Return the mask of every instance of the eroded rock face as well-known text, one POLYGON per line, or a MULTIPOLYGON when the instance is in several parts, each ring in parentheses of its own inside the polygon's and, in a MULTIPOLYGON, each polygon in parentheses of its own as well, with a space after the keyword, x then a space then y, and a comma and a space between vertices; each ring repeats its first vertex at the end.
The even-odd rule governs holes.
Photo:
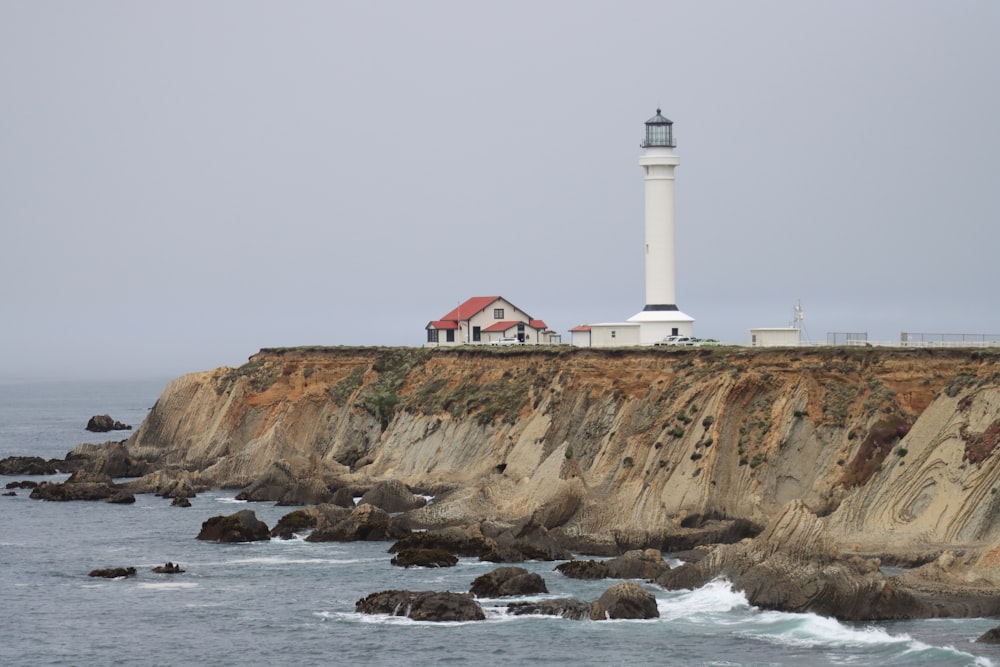
POLYGON ((640 585, 634 582, 623 582, 608 588, 593 605, 591 611, 591 618, 595 620, 612 619, 647 619, 659 617, 655 596, 640 585))
POLYGON ((269 529, 266 524, 258 519, 252 510, 242 510, 232 515, 212 517, 203 522, 201 531, 196 538, 200 540, 229 543, 236 542, 263 541, 270 539, 269 529))
POLYGON ((271 531, 272 538, 285 539, 285 540, 292 539, 296 533, 300 533, 315 528, 318 520, 318 511, 311 508, 307 508, 293 511, 281 517, 281 518, 271 531))
POLYGON ((529 573, 526 569, 519 567, 502 567, 474 579, 470 588, 470 593, 478 598, 492 598, 519 595, 530 595, 548 592, 544 579, 537 573, 529 573))
POLYGON ((466 621, 485 620, 485 615, 481 606, 469 594, 431 591, 417 592, 402 590, 389 590, 371 594, 356 602, 356 612, 371 614, 388 614, 396 616, 406 616, 414 620, 439 622, 446 621, 466 621))
POLYGON ((408 487, 400 481, 393 479, 378 482, 362 495, 359 504, 368 503, 380 508, 389 513, 399 513, 422 507, 427 503, 426 499, 412 493, 408 487))
POLYGON ((843 558, 824 529, 822 522, 799 501, 794 501, 756 538, 739 544, 719 546, 699 562, 686 564, 659 576, 655 582, 669 589, 698 587, 717 577, 727 578, 736 589, 744 592, 751 604, 764 608, 792 612, 810 612, 847 620, 879 620, 972 615, 989 615, 991 609, 1000 609, 995 590, 956 595, 941 589, 932 590, 920 584, 911 572, 907 581, 900 577, 887 577, 879 570, 877 561, 857 557, 843 558))

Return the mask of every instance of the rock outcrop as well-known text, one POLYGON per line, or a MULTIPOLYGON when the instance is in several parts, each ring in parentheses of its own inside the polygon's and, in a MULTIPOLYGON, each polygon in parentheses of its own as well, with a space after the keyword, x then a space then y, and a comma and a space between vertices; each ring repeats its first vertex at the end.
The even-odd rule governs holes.
POLYGON ((582 579, 617 578, 626 579, 654 579, 671 568, 664 560, 661 552, 655 548, 645 550, 631 550, 621 556, 604 561, 570 561, 558 565, 555 569, 568 577, 582 579))
POLYGON ((640 585, 634 582, 623 582, 612 586, 603 593, 597 601, 593 603, 591 611, 591 618, 595 620, 612 619, 647 619, 659 617, 655 596, 640 585))
POLYGON ((481 606, 469 594, 445 592, 415 592, 403 590, 389 590, 370 594, 356 603, 356 612, 370 614, 387 614, 395 616, 405 616, 414 620, 438 622, 447 621, 470 621, 485 620, 485 615, 481 606))
POLYGON ((131 495, 123 491, 107 474, 79 471, 74 473, 64 482, 43 482, 32 490, 29 498, 56 501, 89 500, 104 500, 114 502, 130 502, 126 499, 131 495))
POLYGON ((203 523, 197 539, 201 540, 227 543, 238 542, 263 541, 270 539, 269 529, 266 524, 258 519, 252 510, 242 510, 231 515, 211 517, 203 523))
POLYGON ((427 504, 426 499, 415 495, 400 481, 396 479, 389 479, 377 482, 366 492, 361 497, 359 504, 371 504, 389 513, 400 513, 419 508, 427 504))
POLYGON ((93 570, 87 575, 91 577, 108 578, 126 578, 136 576, 137 572, 135 567, 130 566, 128 567, 122 567, 99 569, 93 570))
MULTIPOLYGON (((404 528, 438 530, 475 526, 496 560, 563 558, 572 550, 613 557, 633 549, 688 550, 708 544, 731 544, 730 560, 745 538, 764 549, 757 536, 795 500, 810 508, 838 555, 820 567, 868 578, 848 595, 848 615, 867 614, 878 576, 869 570, 875 561, 925 563, 950 550, 969 558, 961 596, 926 614, 968 605, 985 564, 975 559, 1000 541, 996 480, 1000 478, 1000 354, 992 350, 807 348, 791 350, 727 348, 600 350, 563 347, 528 349, 297 348, 263 350, 242 367, 189 375, 173 381, 127 444, 129 455, 159 471, 183 471, 212 486, 246 489, 278 462, 289 465, 294 480, 316 479, 346 497, 389 480, 412 489, 434 490, 434 502, 392 518, 404 528)), ((813 596, 777 587, 770 604, 796 606, 813 596)), ((749 566, 713 562, 727 552, 716 549, 703 565, 747 572, 744 586, 753 589, 749 566)), ((957 585, 957 573, 949 570, 939 582, 921 583, 938 591, 957 585)), ((903 597, 919 591, 917 584, 901 579, 887 583, 903 597)), ((773 574, 757 563, 761 582, 773 574)), ((881 613, 890 613, 896 602, 883 601, 881 613)), ((690 569, 671 578, 694 577, 690 569)))
POLYGON ((310 542, 333 541, 378 541, 395 540, 408 532, 400 523, 392 518, 383 510, 368 504, 359 505, 353 510, 327 505, 322 516, 318 519, 316 529, 305 539, 310 542))
POLYGON ((131 430, 132 426, 113 419, 109 414, 92 416, 88 421, 86 426, 86 430, 92 432, 107 432, 115 430, 131 430))
POLYGON ((458 558, 443 550, 439 549, 405 549, 398 552, 390 561, 392 565, 408 568, 411 567, 450 567, 455 566, 458 562, 458 558))
POLYGON ((478 598, 491 598, 520 595, 531 595, 549 592, 543 578, 538 573, 530 573, 525 568, 517 567, 502 567, 478 577, 471 584, 470 593, 478 598))

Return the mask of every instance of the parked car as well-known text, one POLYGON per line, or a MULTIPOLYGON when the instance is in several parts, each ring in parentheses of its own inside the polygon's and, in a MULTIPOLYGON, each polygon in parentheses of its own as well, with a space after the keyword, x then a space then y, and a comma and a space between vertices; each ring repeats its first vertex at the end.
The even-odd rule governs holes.
POLYGON ((505 337, 493 342, 492 341, 492 345, 499 346, 517 345, 523 343, 516 337, 505 337))
POLYGON ((699 346, 714 346, 721 345, 721 342, 719 340, 712 338, 706 338, 704 339, 697 339, 694 345, 699 346))
POLYGON ((655 345, 684 346, 691 346, 698 340, 694 338, 685 336, 669 336, 653 344, 655 345))

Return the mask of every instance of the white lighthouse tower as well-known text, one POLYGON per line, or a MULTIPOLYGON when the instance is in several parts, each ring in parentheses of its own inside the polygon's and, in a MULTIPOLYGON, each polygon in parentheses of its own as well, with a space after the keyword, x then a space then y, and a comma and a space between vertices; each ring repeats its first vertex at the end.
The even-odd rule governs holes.
POLYGON ((673 123, 657 110, 656 115, 645 123, 646 131, 639 163, 644 170, 645 192, 645 308, 627 321, 640 324, 639 344, 652 344, 670 335, 693 336, 693 318, 680 311, 676 303, 675 274, 674 191, 674 171, 680 160, 674 153, 673 123))

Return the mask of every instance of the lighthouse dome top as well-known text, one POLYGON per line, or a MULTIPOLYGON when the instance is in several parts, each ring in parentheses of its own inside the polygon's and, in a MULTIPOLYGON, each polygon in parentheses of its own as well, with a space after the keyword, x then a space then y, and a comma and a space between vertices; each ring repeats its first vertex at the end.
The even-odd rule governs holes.
POLYGON ((658 108, 655 116, 645 122, 646 130, 646 134, 645 139, 642 145, 643 148, 654 147, 675 147, 672 128, 673 122, 662 115, 661 110, 658 108))

